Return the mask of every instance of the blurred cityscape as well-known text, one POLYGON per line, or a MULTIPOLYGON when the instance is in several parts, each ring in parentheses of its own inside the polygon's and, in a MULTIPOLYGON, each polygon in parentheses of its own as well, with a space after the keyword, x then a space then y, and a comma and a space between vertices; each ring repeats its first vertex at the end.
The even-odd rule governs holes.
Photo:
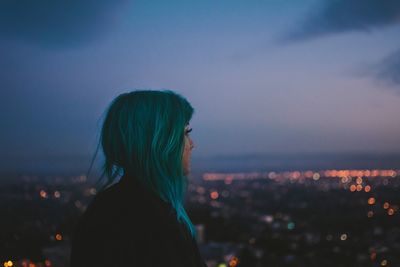
MULTIPOLYGON (((198 231, 200 251, 209 267, 245 267, 284 266, 303 267, 322 266, 329 267, 352 266, 400 266, 400 193, 400 170, 382 169, 334 170, 321 170, 220 173, 212 172, 192 174, 186 205, 189 214, 198 231)), ((85 175, 49 176, 21 175, 0 186, 1 229, 0 234, 0 261, 5 267, 18 266, 28 267, 45 266, 69 267, 70 238, 77 220, 97 192, 93 182, 89 181, 85 175)))

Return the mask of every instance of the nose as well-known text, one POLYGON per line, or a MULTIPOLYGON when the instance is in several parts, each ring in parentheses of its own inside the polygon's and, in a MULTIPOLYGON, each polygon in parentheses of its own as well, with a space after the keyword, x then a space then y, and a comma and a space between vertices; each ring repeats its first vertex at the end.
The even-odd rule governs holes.
POLYGON ((192 139, 190 137, 189 139, 190 149, 193 149, 194 147, 194 143, 192 139))

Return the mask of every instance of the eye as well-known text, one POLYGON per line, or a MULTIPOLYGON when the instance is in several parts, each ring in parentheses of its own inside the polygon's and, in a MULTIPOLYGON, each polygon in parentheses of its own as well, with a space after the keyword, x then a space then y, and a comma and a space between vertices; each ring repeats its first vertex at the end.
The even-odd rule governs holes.
POLYGON ((192 128, 187 129, 185 130, 185 134, 188 135, 192 130, 192 128))

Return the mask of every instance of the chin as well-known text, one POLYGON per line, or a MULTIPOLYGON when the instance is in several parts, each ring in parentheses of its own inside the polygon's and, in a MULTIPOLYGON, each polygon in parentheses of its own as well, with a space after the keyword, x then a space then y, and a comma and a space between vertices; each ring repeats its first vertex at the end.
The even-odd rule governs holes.
POLYGON ((190 173, 190 168, 184 168, 183 173, 185 176, 189 175, 190 173))

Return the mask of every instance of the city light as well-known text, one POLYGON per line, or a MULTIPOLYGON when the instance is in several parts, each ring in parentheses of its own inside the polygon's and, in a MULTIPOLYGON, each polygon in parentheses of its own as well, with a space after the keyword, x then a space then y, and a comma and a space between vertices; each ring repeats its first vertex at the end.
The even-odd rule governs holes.
POLYGON ((354 184, 350 186, 350 190, 351 192, 355 192, 357 187, 356 188, 356 184, 355 186, 354 184))
POLYGON ((47 198, 48 196, 46 191, 42 190, 40 192, 40 197, 43 198, 47 198))
POLYGON ((213 191, 210 193, 210 197, 215 200, 216 199, 219 197, 219 193, 217 191, 213 191))
POLYGON ((390 216, 394 215, 394 211, 395 212, 393 208, 389 208, 388 211, 388 215, 390 216))
MULTIPOLYGON (((280 172, 276 171, 252 173, 250 178, 244 173, 208 173, 203 175, 203 180, 207 182, 210 181, 217 181, 221 180, 225 182, 225 185, 231 185, 233 181, 261 179, 273 180, 281 185, 287 184, 297 183, 301 184, 305 182, 308 186, 312 185, 306 180, 314 181, 319 190, 326 192, 333 192, 329 189, 342 188, 351 192, 361 192, 357 198, 363 198, 363 193, 369 193, 374 189, 380 186, 385 186, 392 182, 398 185, 399 181, 392 180, 400 174, 400 170, 384 170, 373 169, 369 170, 327 170, 313 171, 309 170, 303 171, 284 171, 280 172), (334 179, 338 179, 339 185, 334 179)), ((385 209, 388 216, 394 216, 400 205, 394 205, 387 202, 381 204, 377 201, 381 190, 377 190, 374 195, 366 197, 366 203, 372 207, 364 213, 368 219, 377 218, 382 214, 372 209, 378 203, 385 209)), ((283 214, 277 213, 278 214, 264 215, 259 216, 260 221, 265 223, 273 229, 285 229, 292 230, 296 227, 301 227, 294 224, 288 217, 282 222, 283 214)), ((354 234, 351 232, 338 234, 339 240, 343 242, 355 242, 348 237, 354 234)), ((247 199, 246 191, 243 190, 238 193, 232 190, 230 197, 240 196, 247 199)), ((210 193, 211 199, 215 199, 222 194, 226 190, 220 191, 219 196, 216 189, 210 193)), ((374 251, 370 251, 369 257, 372 261, 377 259, 378 252, 374 251)), ((380 236, 384 229, 376 225, 373 232, 380 236)), ((333 241, 335 234, 329 234, 325 237, 327 241, 333 241)), ((379 262, 381 266, 385 266, 389 265, 386 259, 379 262)), ((227 266, 233 266, 236 261, 229 260, 227 266)), ((308 233, 310 242, 313 242, 312 234, 308 233)), ((349 203, 348 206, 356 207, 357 203, 349 203)), ((260 183, 254 183, 254 188, 259 187, 260 183)), ((298 205, 292 204, 298 207, 301 207, 301 201, 298 205)), ((362 256, 358 260, 362 262, 362 256)), ((238 184, 232 186, 240 186, 239 182, 238 184)), ((353 240, 358 240, 355 236, 353 240)), ((387 248, 382 248, 382 250, 387 250, 387 248)), ((253 243, 256 241, 251 239, 253 243)), ((271 194, 273 192, 267 191, 271 194)))
POLYGON ((55 236, 55 238, 57 241, 61 241, 63 238, 61 234, 57 233, 55 236))
POLYGON ((334 178, 342 178, 342 183, 346 183, 350 181, 352 177, 356 178, 356 184, 361 185, 364 181, 363 177, 397 177, 400 171, 398 170, 373 170, 323 170, 318 172, 314 172, 310 170, 304 171, 298 171, 298 170, 287 172, 277 172, 273 171, 269 172, 262 172, 240 173, 203 173, 203 180, 208 181, 224 180, 225 184, 231 184, 233 180, 256 179, 283 179, 300 180, 303 178, 311 178, 316 181, 323 177, 334 178))
POLYGON ((240 260, 236 257, 234 256, 230 259, 229 264, 229 266, 232 267, 234 267, 238 265, 239 261, 240 260))
POLYGON ((341 180, 342 183, 346 183, 350 181, 350 179, 346 176, 344 177, 342 177, 341 180))
POLYGON ((232 176, 228 176, 224 179, 224 183, 227 185, 228 185, 232 184, 233 180, 233 177, 232 176))
POLYGON ((376 201, 374 197, 370 197, 368 200, 368 204, 371 205, 375 204, 376 201))
MULTIPOLYGON (((208 209, 206 216, 219 227, 223 227, 224 235, 233 237, 239 241, 221 243, 221 257, 213 255, 205 261, 216 267, 236 267, 242 264, 237 257, 245 263, 250 255, 260 262, 271 258, 263 247, 264 242, 272 242, 279 240, 293 250, 285 255, 288 264, 302 257, 312 257, 312 255, 304 256, 296 252, 301 239, 316 252, 325 241, 328 250, 334 253, 342 253, 346 248, 352 251, 360 264, 375 261, 376 266, 397 266, 391 255, 396 253, 393 244, 394 236, 389 234, 393 227, 381 223, 385 220, 392 222, 398 218, 397 213, 400 205, 395 190, 400 186, 400 179, 396 178, 400 171, 380 170, 333 170, 280 171, 223 173, 212 172, 202 174, 191 181, 189 188, 188 200, 194 212, 199 207, 208 209), (325 226, 323 233, 318 231, 327 209, 335 213, 330 215, 329 227, 325 226), (353 221, 368 225, 368 232, 357 231, 353 229, 353 221), (356 248, 355 242, 364 242, 364 247, 356 248), (338 221, 343 221, 339 228, 333 225, 338 221), (388 241, 382 245, 374 239, 388 241), (298 211, 308 216, 297 216, 298 211), (230 248, 239 244, 236 248, 230 248), (386 262, 382 259, 386 256, 386 262)), ((73 183, 73 188, 62 184, 53 184, 49 182, 26 187, 21 196, 26 200, 45 199, 51 208, 52 214, 56 213, 63 206, 70 208, 73 213, 83 214, 75 211, 84 211, 97 191, 92 184, 73 183)), ((50 246, 63 248, 70 239, 67 232, 60 232, 65 228, 54 222, 48 229, 57 229, 52 233, 45 236, 52 241, 50 246)), ((14 258, 11 266, 7 260, 3 266, 42 267, 50 267, 56 264, 47 259, 39 262, 17 259, 10 252, 9 256, 14 258)), ((204 231, 206 237, 201 245, 210 246, 214 252, 214 239, 219 233, 210 227, 210 231, 204 231)), ((36 220, 32 224, 37 230, 48 226, 44 221, 36 220)), ((80 177, 74 176, 75 181, 81 181, 80 177)), ((34 257, 26 254, 25 259, 34 257)), ((43 256, 52 258, 49 254, 43 256)), ((208 230, 206 222, 204 227, 208 230)))
POLYGON ((348 238, 347 234, 342 234, 340 237, 341 240, 343 241, 347 240, 347 236, 348 238))
POLYGON ((61 194, 59 191, 55 191, 54 194, 55 199, 56 198, 60 198, 61 194))

